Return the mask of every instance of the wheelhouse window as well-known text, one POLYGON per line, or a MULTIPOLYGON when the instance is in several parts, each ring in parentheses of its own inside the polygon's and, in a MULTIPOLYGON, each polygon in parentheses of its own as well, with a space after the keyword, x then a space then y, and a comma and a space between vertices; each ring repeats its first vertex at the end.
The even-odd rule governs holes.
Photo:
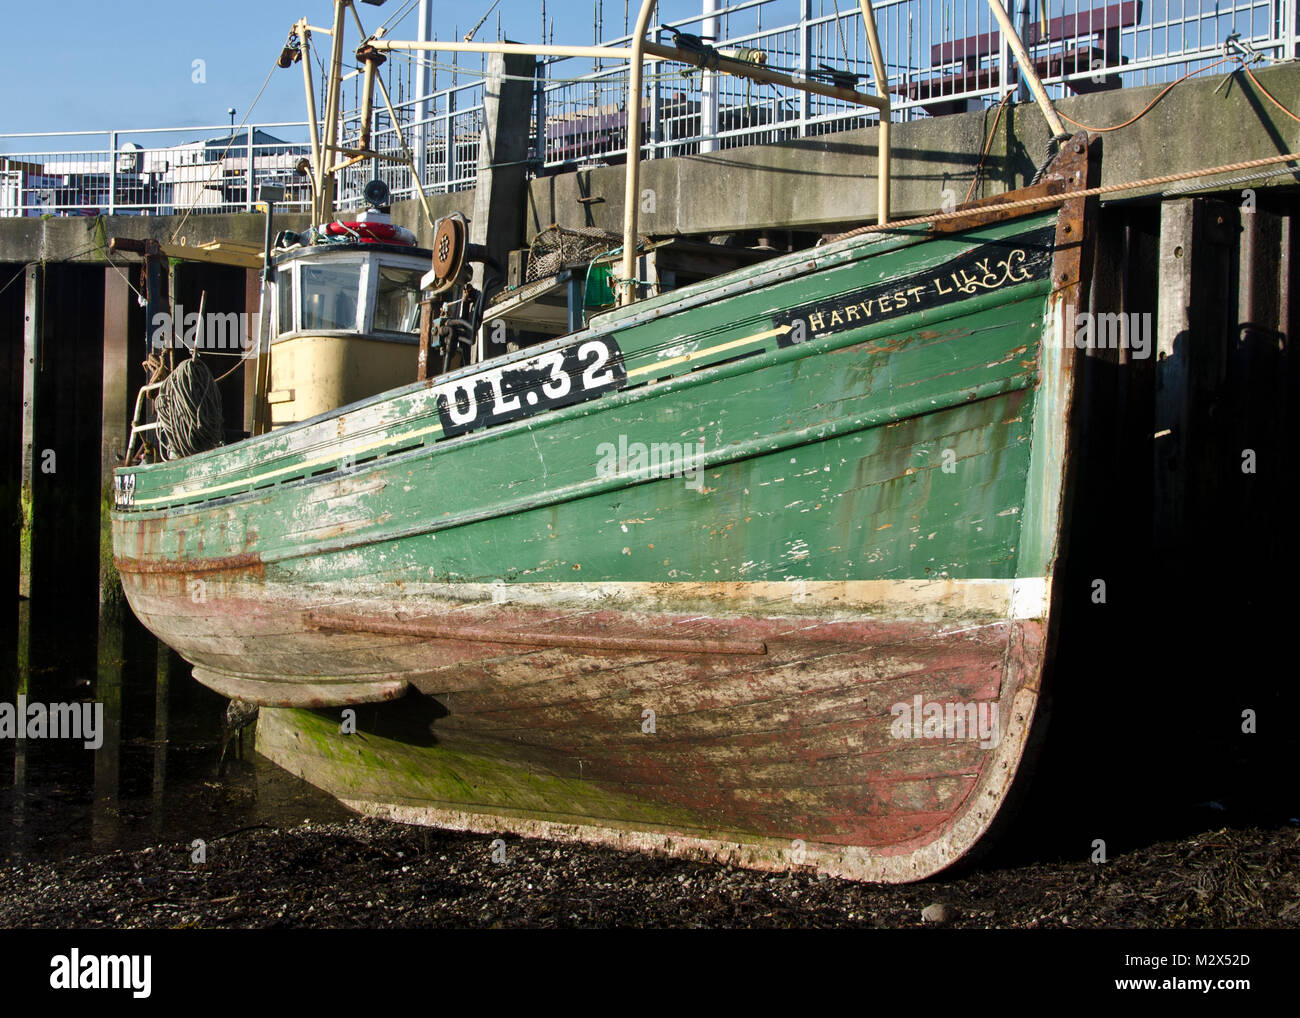
POLYGON ((278 270, 276 274, 276 301, 278 312, 277 335, 293 332, 294 282, 294 273, 292 267, 286 265, 278 270))
POLYGON ((337 262, 315 265, 305 262, 299 268, 301 297, 299 330, 343 330, 354 331, 358 329, 357 310, 361 266, 359 262, 337 262))
POLYGON ((379 332, 418 333, 420 313, 419 301, 421 270, 379 264, 373 320, 373 330, 379 332))

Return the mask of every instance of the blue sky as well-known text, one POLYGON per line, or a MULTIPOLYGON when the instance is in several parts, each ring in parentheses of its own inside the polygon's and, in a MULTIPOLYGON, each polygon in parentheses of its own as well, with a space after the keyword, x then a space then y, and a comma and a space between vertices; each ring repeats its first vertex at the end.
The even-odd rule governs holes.
MULTIPOLYGON (((225 4, 140 2, 105 5, 102 0, 52 0, 42 5, 24 5, 22 21, 44 28, 33 38, 25 31, 13 37, 0 67, 0 94, 10 97, 0 118, 0 132, 79 131, 228 123, 227 108, 234 105, 241 120, 277 56, 291 23, 304 14, 315 24, 327 25, 332 15, 331 0, 231 0, 225 4), (205 83, 193 83, 193 60, 205 60, 205 83)), ((299 121, 305 118, 301 73, 297 68, 276 72, 250 118, 255 122, 299 121)), ((592 0, 548 0, 548 13, 555 18, 555 41, 589 44, 592 33, 592 0)), ((537 40, 541 32, 541 0, 502 0, 499 9, 503 33, 518 39, 537 40)), ((435 27, 441 40, 451 38, 457 28, 462 36, 491 4, 490 0, 435 3, 435 27)), ((389 0, 381 9, 359 2, 356 7, 369 30, 402 8, 404 0, 389 0)), ((623 0, 605 0, 606 37, 622 34, 623 0)), ((669 18, 700 9, 699 0, 661 4, 669 18)), ((414 39, 418 20, 414 11, 401 22, 395 36, 414 39)), ((494 11, 478 38, 496 38, 497 18, 494 11)))

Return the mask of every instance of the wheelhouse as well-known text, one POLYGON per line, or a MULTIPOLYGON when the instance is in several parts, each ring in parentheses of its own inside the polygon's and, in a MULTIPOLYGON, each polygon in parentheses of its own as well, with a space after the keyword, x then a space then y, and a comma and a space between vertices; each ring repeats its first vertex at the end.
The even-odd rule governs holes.
POLYGON ((409 246, 360 243, 303 245, 280 250, 273 255, 270 404, 272 428, 294 423, 414 381, 420 324, 420 279, 430 263, 430 252, 409 246))

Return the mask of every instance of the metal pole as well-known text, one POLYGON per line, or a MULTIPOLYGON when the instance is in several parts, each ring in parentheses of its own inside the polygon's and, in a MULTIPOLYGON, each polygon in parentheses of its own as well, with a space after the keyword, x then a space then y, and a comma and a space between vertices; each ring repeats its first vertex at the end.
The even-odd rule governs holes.
POLYGON ((112 216, 115 212, 116 181, 117 167, 116 161, 117 149, 117 131, 109 131, 109 182, 108 205, 108 214, 112 216))
MULTIPOLYGON (((335 0, 334 22, 331 37, 332 41, 327 91, 324 133, 322 148, 322 163, 326 152, 332 151, 337 144, 341 83, 344 22, 343 16, 348 0, 335 0)), ((317 196, 313 225, 332 219, 335 193, 335 181, 332 173, 323 172, 317 196)))
POLYGON ((320 190, 320 174, 323 163, 319 125, 317 116, 311 65, 310 32, 306 27, 305 21, 300 21, 294 28, 299 36, 307 102, 311 149, 312 149, 312 187, 313 195, 320 190))
POLYGON ((538 172, 545 166, 547 153, 546 146, 546 98, 545 81, 547 68, 545 62, 539 58, 535 64, 534 93, 536 129, 536 147, 535 156, 538 172))
MULTIPOLYGON (((776 84, 867 106, 881 110, 891 109, 889 99, 824 83, 818 80, 797 79, 783 72, 771 70, 761 65, 747 63, 731 58, 720 56, 713 65, 719 73, 726 73, 750 78, 756 81, 776 84)), ((699 67, 705 66, 706 60, 698 54, 646 40, 643 45, 645 55, 686 63, 699 67)))
MULTIPOLYGON (((416 122, 412 140, 414 148, 415 171, 420 181, 427 179, 427 158, 430 106, 429 97, 432 93, 430 60, 417 57, 416 92, 418 99, 415 109, 416 122)), ((421 42, 432 41, 432 0, 419 0, 418 33, 421 42)))
POLYGON ((987 0, 995 18, 999 23, 1004 38, 1015 54, 1023 80, 1028 85, 1043 114, 1054 137, 1067 134, 1061 121, 1053 107, 1034 68, 1032 61, 1023 43, 1013 26, 1010 18, 1000 0, 987 0))
POLYGON ((254 205, 254 144, 255 128, 250 124, 247 133, 246 204, 246 212, 252 212, 254 205))
POLYGON ((401 50, 491 54, 490 53, 628 59, 629 49, 616 46, 572 46, 539 44, 497 43, 432 42, 413 40, 392 40, 380 38, 370 40, 369 45, 377 51, 401 50))
MULTIPOLYGON (((868 41, 876 90, 884 104, 880 112, 879 122, 878 171, 877 175, 878 193, 878 223, 883 224, 889 221, 889 203, 891 148, 890 140, 891 122, 891 104, 888 86, 888 71, 884 61, 871 0, 859 0, 868 41)), ((998 0, 989 0, 996 5, 998 0)))
MULTIPOLYGON (((811 69, 812 29, 809 23, 811 16, 811 0, 802 0, 800 7, 800 19, 798 35, 799 52, 797 65, 799 72, 806 76, 811 69)), ((801 92, 799 99, 799 114, 797 131, 799 137, 806 137, 808 120, 811 115, 811 96, 806 92, 801 92)))
POLYGON ((270 406, 267 399, 270 382, 270 284, 274 277, 271 255, 272 246, 274 201, 267 200, 264 247, 264 262, 262 272, 257 356, 253 431, 255 435, 265 433, 270 427, 270 406))
POLYGON ((639 195, 639 182, 643 65, 647 30, 657 0, 643 0, 634 31, 629 70, 629 90, 627 106, 627 145, 624 205, 624 231, 622 261, 622 277, 618 282, 619 305, 632 303, 636 294, 636 232, 639 195))
MULTIPOLYGON (((701 115, 701 134, 700 153, 714 152, 718 146, 717 135, 719 124, 718 74, 714 71, 705 69, 702 76, 701 115)), ((720 6, 720 0, 703 0, 703 13, 702 36, 706 39, 717 40, 719 22, 716 14, 720 6)))

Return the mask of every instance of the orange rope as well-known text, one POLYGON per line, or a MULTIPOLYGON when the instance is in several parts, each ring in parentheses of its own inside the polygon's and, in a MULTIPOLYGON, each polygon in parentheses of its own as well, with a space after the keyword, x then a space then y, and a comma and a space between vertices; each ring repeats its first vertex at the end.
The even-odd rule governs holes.
POLYGON ((1300 121, 1300 117, 1281 104, 1257 79, 1249 67, 1243 64, 1243 68, 1257 88, 1285 114, 1295 120, 1300 121))
POLYGON ((1122 123, 1107 127, 1096 127, 1085 124, 1073 119, 1058 110, 1058 114, 1061 118, 1078 127, 1091 133, 1104 133, 1114 131, 1130 125, 1145 115, 1170 91, 1177 85, 1195 75, 1203 73, 1230 60, 1236 59, 1235 56, 1225 56, 1216 62, 1201 68, 1190 71, 1182 77, 1166 86, 1146 107, 1133 117, 1122 123))

